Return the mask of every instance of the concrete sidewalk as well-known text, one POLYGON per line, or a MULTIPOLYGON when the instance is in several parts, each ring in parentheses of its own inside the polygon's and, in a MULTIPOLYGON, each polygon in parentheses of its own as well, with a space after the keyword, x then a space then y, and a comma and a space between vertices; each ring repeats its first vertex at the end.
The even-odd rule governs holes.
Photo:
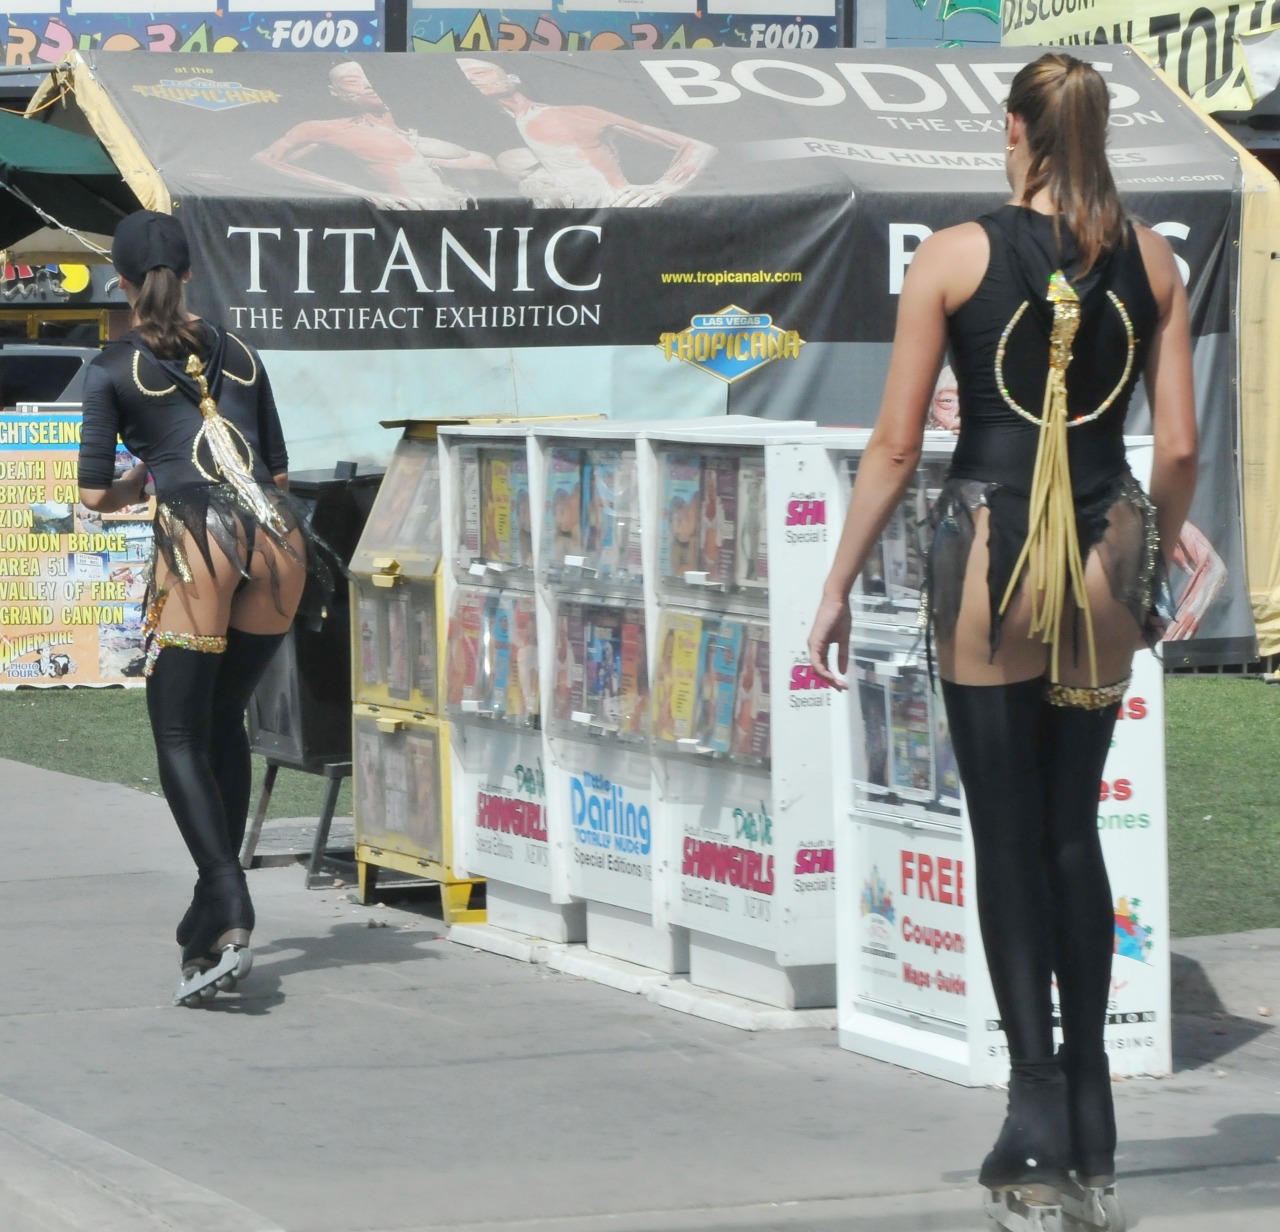
MULTIPOLYGON (((813 1229, 817 1232, 958 1232, 983 1229, 975 1170, 1001 1122, 1003 1093, 961 1088, 840 1051, 830 1030, 745 1033, 659 1008, 642 998, 449 943, 425 899, 365 909, 344 890, 305 891, 302 867, 264 868, 250 874, 259 917, 255 970, 243 990, 194 1012, 168 1004, 177 971, 172 929, 189 898, 193 874, 162 799, 2 761, 6 839, 0 878, 0 1229, 18 1232, 274 1232, 608 1232, 813 1229)), ((1178 1071, 1172 1079, 1118 1085, 1122 1184, 1132 1227, 1143 1232, 1257 1232, 1274 1226, 1280 1206, 1280 1038, 1260 1005, 1280 1012, 1280 931, 1179 943, 1176 962, 1178 1071)))

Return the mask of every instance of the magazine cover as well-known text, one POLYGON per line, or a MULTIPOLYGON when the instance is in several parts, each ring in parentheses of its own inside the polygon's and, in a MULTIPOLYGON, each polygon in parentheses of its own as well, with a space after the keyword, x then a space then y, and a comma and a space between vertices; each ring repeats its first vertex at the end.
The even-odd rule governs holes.
POLYGON ((715 693, 714 661, 717 647, 717 637, 720 620, 715 617, 704 617, 698 649, 694 718, 690 734, 700 748, 708 747, 714 721, 715 693))
POLYGON ((901 502, 891 514, 880 539, 880 543, 884 567, 886 591, 889 598, 906 598, 908 571, 907 526, 901 502))
POLYGON ((480 555, 486 561, 510 562, 513 520, 511 481, 512 455, 510 450, 487 448, 480 452, 481 488, 481 532, 480 555))
POLYGON ((659 566, 661 577, 683 581, 687 573, 700 571, 702 566, 699 548, 699 528, 701 473, 701 457, 695 453, 666 452, 662 456, 661 476, 662 523, 659 566))
POLYGON ((383 640, 381 630, 381 603, 375 598, 366 594, 361 590, 358 598, 357 611, 360 651, 360 667, 362 683, 367 686, 377 686, 383 682, 383 640))
POLYGON ((735 716, 730 751, 737 756, 753 760, 764 761, 770 757, 770 714, 769 637, 767 625, 759 622, 746 622, 735 701, 735 716))
POLYGON ((387 687, 389 695, 393 698, 404 700, 410 697, 412 688, 410 642, 410 595, 402 588, 389 596, 387 604, 387 687))
POLYGON ((649 693, 644 608, 634 607, 624 610, 621 634, 620 715, 620 731, 630 735, 646 735, 648 730, 649 710, 649 693))
POLYGON ((472 588, 460 588, 456 595, 453 613, 449 623, 448 636, 446 677, 447 699, 450 705, 474 709, 486 690, 485 664, 482 658, 482 642, 486 593, 472 588))
POLYGON ((739 460, 737 498, 738 528, 735 577, 738 586, 748 589, 766 590, 768 585, 767 523, 765 465, 761 460, 745 457, 739 460))
POLYGON ((953 747, 951 742, 945 706, 936 703, 933 707, 934 715, 934 760, 937 796, 942 804, 958 808, 961 802, 961 786, 953 747))
POLYGON ((932 731, 927 674, 921 669, 911 667, 889 681, 892 766, 891 786, 898 791, 933 794, 932 731))
POLYGON ((382 743, 376 728, 363 722, 357 722, 355 736, 356 775, 355 790, 358 827, 362 833, 381 834, 385 827, 381 747, 382 743))
POLYGON ((418 841, 427 855, 437 861, 443 861, 443 836, 437 744, 435 736, 427 731, 411 731, 406 735, 405 746, 411 784, 412 815, 410 832, 418 841))
POLYGON ((546 489, 543 532, 543 551, 548 569, 555 571, 563 567, 566 557, 577 557, 582 555, 581 536, 582 511, 581 507, 582 451, 576 447, 554 446, 546 452, 546 489))
POLYGON ((694 738, 698 698, 699 668, 703 620, 696 615, 670 612, 664 615, 660 644, 661 648, 657 689, 655 694, 653 722, 655 737, 666 742, 694 738))
POLYGON ((869 553, 858 582, 858 588, 861 595, 872 601, 886 600, 888 596, 884 548, 884 536, 876 540, 869 553))
POLYGON ((510 623, 511 662, 506 713, 511 718, 530 723, 536 722, 540 712, 539 677, 537 658, 535 603, 533 595, 517 594, 510 597, 511 608, 510 623))
POLYGON ((410 594, 412 599, 410 620, 413 678, 413 685, 420 695, 433 703, 437 695, 437 651, 434 589, 429 585, 411 587, 410 594))
POLYGON ((620 530, 625 534, 625 522, 619 526, 623 512, 619 507, 621 475, 621 454, 612 450, 587 450, 583 467, 583 485, 586 496, 583 514, 583 552, 588 567, 601 577, 613 577, 619 572, 623 557, 620 530))
POLYGON ((511 522, 509 563, 515 567, 531 569, 534 563, 533 538, 528 465, 528 457, 524 452, 516 451, 512 458, 509 477, 510 487, 511 522))
POLYGON ((487 687, 482 695, 483 709, 496 714, 506 714, 511 673, 511 598, 499 592, 489 594, 484 605, 482 641, 487 687))
POLYGON ((859 668, 857 685, 863 730, 863 749, 865 766, 862 778, 867 784, 889 788, 889 733, 887 696, 884 683, 864 668, 859 668))
POLYGON ((362 538, 376 551, 401 542, 405 524, 409 521, 415 495, 426 467, 427 455, 422 449, 406 449, 396 451, 381 485, 362 538))
POLYGON ((622 613, 618 608, 597 606, 588 609, 585 630, 585 708, 596 722, 615 729, 620 726, 622 613))
POLYGON ((568 723, 574 715, 584 711, 584 637, 585 621, 583 604, 565 601, 560 607, 557 618, 556 660, 552 718, 568 723))
POLYGON ((711 584, 723 586, 732 584, 735 580, 737 545, 736 527, 738 504, 738 465, 735 457, 713 454, 704 457, 702 478, 700 527, 702 568, 711 584))
POLYGON ((382 765, 384 784, 384 810, 386 830, 391 833, 408 835, 410 831, 410 802, 407 758, 403 742, 398 739, 385 741, 382 752, 382 765))
POLYGON ((438 556, 440 548, 440 483, 438 455, 433 451, 426 455, 421 477, 416 487, 401 533, 396 536, 396 546, 431 557, 438 556))
POLYGON ((714 638, 711 662, 711 686, 712 708, 710 731, 705 743, 713 752, 727 753, 731 751, 734 731, 736 691, 745 641, 746 626, 743 620, 727 617, 721 620, 714 638))
POLYGON ((456 473, 458 490, 455 498, 458 512, 459 553, 461 562, 467 564, 479 557, 481 550, 481 519, 480 466, 478 452, 474 446, 459 446, 456 450, 456 473))
POLYGON ((635 450, 621 450, 618 454, 616 475, 615 504, 618 544, 619 575, 628 580, 639 582, 642 577, 642 535, 639 508, 639 491, 635 450))

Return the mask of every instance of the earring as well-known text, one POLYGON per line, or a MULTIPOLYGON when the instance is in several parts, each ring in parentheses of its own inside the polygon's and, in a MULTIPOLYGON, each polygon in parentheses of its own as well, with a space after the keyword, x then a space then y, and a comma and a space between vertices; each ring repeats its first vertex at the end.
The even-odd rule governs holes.
POLYGON ((1006 144, 1005 148, 1006 152, 1011 153, 1015 151, 1017 147, 1016 144, 1006 144))

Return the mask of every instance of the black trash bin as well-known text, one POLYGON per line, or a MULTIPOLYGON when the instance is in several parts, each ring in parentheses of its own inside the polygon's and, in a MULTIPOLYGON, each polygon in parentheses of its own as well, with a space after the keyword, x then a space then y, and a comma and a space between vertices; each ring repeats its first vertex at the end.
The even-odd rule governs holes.
MULTIPOLYGON (((341 577, 327 603, 310 577, 294 625, 264 674, 248 708, 250 749, 277 764, 319 774, 327 763, 351 761, 351 724, 350 617, 348 587, 341 577)), ((384 473, 380 468, 358 473, 354 464, 340 463, 333 471, 311 470, 290 473, 290 491, 310 507, 309 519, 316 532, 331 545, 345 566, 353 555, 384 473)))

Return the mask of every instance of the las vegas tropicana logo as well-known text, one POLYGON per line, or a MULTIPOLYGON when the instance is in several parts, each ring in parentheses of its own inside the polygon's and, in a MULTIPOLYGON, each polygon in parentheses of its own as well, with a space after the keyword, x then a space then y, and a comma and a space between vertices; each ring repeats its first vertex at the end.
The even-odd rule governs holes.
POLYGON ((729 305, 718 313, 694 316, 689 327, 678 333, 662 333, 659 344, 667 360, 676 359, 689 363, 728 383, 732 383, 775 360, 797 358, 804 343, 797 331, 778 328, 769 314, 750 314, 735 305, 729 305))
POLYGON ((220 111, 260 103, 278 103, 281 97, 276 91, 244 87, 240 82, 224 82, 192 78, 185 80, 161 80, 154 85, 134 84, 134 91, 146 97, 157 98, 211 111, 220 111))

